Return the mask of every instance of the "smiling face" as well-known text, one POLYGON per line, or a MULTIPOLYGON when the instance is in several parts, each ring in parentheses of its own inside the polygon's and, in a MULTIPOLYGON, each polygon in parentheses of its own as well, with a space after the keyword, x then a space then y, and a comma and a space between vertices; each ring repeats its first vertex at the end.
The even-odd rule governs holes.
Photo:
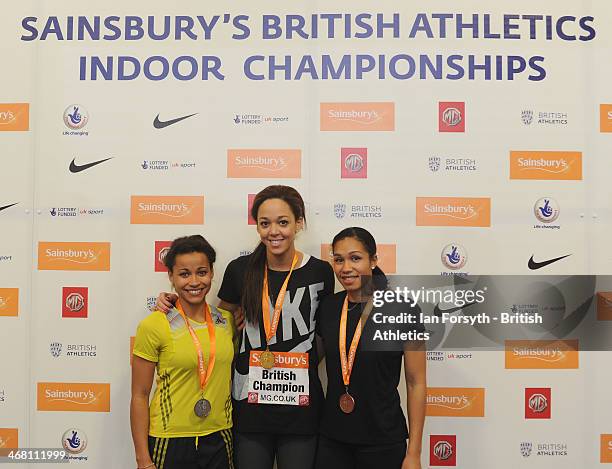
POLYGON ((189 304, 194 306, 203 305, 206 295, 210 290, 213 276, 213 270, 210 265, 208 258, 204 253, 196 252, 181 254, 176 256, 173 268, 168 274, 169 278, 177 293, 182 304, 189 304))
POLYGON ((303 228, 303 218, 296 219, 290 206, 284 201, 280 199, 274 198, 265 201, 260 205, 257 214, 257 231, 269 254, 274 256, 281 257, 294 247, 294 242, 297 232, 303 228))
POLYGON ((354 294, 359 292, 362 286, 362 276, 372 276, 372 270, 376 265, 377 261, 376 256, 370 257, 362 242, 352 237, 348 237, 337 241, 333 247, 333 268, 337 278, 342 285, 349 294, 354 294))

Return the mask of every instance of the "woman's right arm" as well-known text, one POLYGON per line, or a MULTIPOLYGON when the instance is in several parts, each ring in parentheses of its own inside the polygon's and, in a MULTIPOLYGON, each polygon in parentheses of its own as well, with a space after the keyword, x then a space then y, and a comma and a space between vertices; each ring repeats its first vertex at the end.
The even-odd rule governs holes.
POLYGON ((134 354, 132 368, 132 390, 130 408, 131 431, 135 449, 137 467, 149 467, 154 468, 154 466, 150 466, 153 462, 149 453, 148 444, 149 420, 149 397, 152 386, 155 371, 156 363, 144 359, 135 355, 134 354))
POLYGON ((244 322, 244 315, 242 309, 239 304, 235 304, 227 302, 223 300, 220 300, 218 307, 226 310, 232 313, 234 320, 235 326, 238 331, 242 331, 245 325, 244 322))

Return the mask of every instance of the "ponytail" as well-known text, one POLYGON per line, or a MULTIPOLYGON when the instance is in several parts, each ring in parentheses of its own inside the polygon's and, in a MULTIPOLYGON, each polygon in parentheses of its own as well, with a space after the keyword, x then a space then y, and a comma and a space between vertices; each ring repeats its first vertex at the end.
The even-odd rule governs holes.
POLYGON ((251 255, 247 264, 244 279, 244 292, 242 296, 241 305, 247 321, 253 324, 258 324, 259 318, 261 314, 262 294, 264 275, 264 270, 266 267, 266 247, 261 241, 251 255))

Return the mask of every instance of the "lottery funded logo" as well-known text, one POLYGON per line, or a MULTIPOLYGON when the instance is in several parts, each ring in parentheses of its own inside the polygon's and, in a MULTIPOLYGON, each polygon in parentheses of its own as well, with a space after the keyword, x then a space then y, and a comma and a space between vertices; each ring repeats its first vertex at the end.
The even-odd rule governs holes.
POLYGON ((338 102, 332 103, 329 102, 325 103, 320 103, 320 131, 395 131, 395 102, 366 102, 348 103, 338 102))
POLYGON ((525 419, 551 419, 551 388, 525 388, 525 419))
POLYGON ((244 126, 255 126, 279 124, 285 124, 289 122, 289 116, 283 115, 276 115, 253 113, 234 113, 232 119, 235 125, 244 126))
POLYGON ((438 128, 439 132, 452 132, 456 133, 461 132, 465 132, 466 119, 465 112, 465 102, 439 102, 438 128))
POLYGON ((155 251, 154 272, 168 272, 168 270, 164 263, 165 258, 170 249, 172 241, 155 241, 155 251))
POLYGON ((441 253, 441 260, 443 265, 448 269, 453 271, 457 271, 464 267, 467 261, 467 252, 465 248, 461 245, 457 243, 451 243, 444 247, 441 253))
POLYGON ((249 373, 248 404, 273 404, 303 406, 309 406, 309 379, 308 374, 309 366, 308 353, 274 352, 274 367, 270 369, 264 368, 261 362, 261 351, 251 351, 249 361, 249 373))
POLYGON ((0 103, 0 132, 5 131, 29 131, 29 103, 0 103))
POLYGON ((572 340, 505 340, 505 369, 575 369, 579 368, 579 341, 574 339, 572 340))
POLYGON ((434 466, 451 467, 456 466, 457 450, 456 435, 430 435, 430 466, 434 466))
POLYGON ((341 148, 341 179, 356 179, 367 178, 367 148, 341 148))
POLYGON ((19 288, 0 288, 0 316, 18 316, 19 310, 19 288))
POLYGON ((559 229, 561 226, 551 224, 559 218, 560 208, 556 200, 550 197, 544 197, 539 199, 538 199, 534 205, 533 210, 535 216, 537 220, 544 224, 544 225, 535 224, 533 228, 555 229, 559 229))
POLYGON ((88 412, 110 412, 110 384, 106 383, 72 383, 50 382, 39 382, 37 385, 37 410, 42 411, 65 411, 88 412))
POLYGON ((87 318, 88 314, 88 287, 62 287, 62 317, 67 318, 87 318))

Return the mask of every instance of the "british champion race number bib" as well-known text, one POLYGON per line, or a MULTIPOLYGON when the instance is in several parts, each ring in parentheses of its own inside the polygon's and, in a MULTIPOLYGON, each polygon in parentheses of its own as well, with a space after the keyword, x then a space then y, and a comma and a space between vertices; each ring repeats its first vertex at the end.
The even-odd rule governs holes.
POLYGON ((263 367, 261 361, 261 355, 264 351, 251 351, 249 362, 249 375, 248 404, 275 404, 305 406, 309 406, 309 358, 307 353, 274 352, 274 366, 269 369, 263 367))

